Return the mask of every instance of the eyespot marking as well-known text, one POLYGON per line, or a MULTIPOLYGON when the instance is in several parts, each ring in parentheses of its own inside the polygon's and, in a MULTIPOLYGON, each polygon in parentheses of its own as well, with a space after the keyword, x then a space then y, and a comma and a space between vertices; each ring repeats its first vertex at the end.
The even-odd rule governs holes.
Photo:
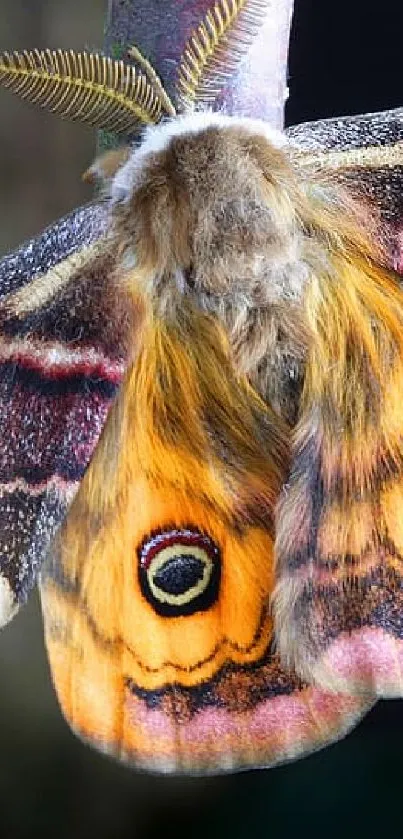
POLYGON ((175 528, 155 533, 145 539, 138 550, 138 573, 140 587, 143 595, 157 613, 164 617, 171 617, 191 614, 209 609, 217 599, 219 591, 221 571, 220 550, 213 540, 206 534, 192 528, 179 529, 175 528))

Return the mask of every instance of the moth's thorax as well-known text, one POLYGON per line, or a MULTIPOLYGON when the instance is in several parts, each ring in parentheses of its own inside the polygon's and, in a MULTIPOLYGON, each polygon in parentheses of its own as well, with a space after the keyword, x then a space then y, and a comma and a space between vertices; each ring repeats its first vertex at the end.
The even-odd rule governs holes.
POLYGON ((135 289, 144 295, 156 317, 176 322, 180 333, 183 304, 217 318, 224 327, 234 352, 234 359, 240 373, 248 375, 264 398, 271 397, 287 419, 294 414, 294 380, 289 394, 288 368, 300 369, 301 343, 298 310, 308 270, 302 257, 303 235, 297 214, 298 200, 294 199, 298 191, 294 172, 288 160, 283 136, 260 121, 231 118, 215 114, 196 114, 191 117, 179 118, 147 131, 143 143, 116 174, 112 187, 114 226, 124 267, 135 289), (295 365, 282 363, 285 356, 296 359, 295 365), (270 358, 270 363, 261 368, 262 358, 270 358))
POLYGON ((230 116, 222 114, 205 111, 186 115, 167 120, 157 125, 148 126, 144 131, 141 143, 133 149, 132 153, 125 165, 121 167, 115 176, 112 185, 111 193, 113 201, 128 200, 137 182, 141 171, 150 155, 154 155, 167 150, 173 139, 180 137, 186 137, 203 134, 207 130, 213 128, 221 130, 228 129, 240 129, 248 134, 265 138, 274 146, 278 148, 286 147, 287 137, 262 120, 230 116))
POLYGON ((114 226, 127 262, 131 260, 148 283, 152 295, 158 296, 162 277, 184 292, 194 291, 203 306, 225 299, 252 307, 285 300, 299 300, 304 279, 304 269, 300 260, 301 238, 294 199, 295 177, 284 150, 284 137, 260 121, 236 119, 214 114, 196 114, 190 117, 176 119, 148 130, 143 143, 116 174, 111 188, 114 226))

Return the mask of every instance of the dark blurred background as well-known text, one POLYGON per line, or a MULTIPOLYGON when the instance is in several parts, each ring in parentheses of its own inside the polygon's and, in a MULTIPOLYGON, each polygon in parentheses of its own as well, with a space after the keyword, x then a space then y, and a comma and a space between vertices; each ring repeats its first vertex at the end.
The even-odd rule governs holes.
MULTIPOLYGON (((38 603, 35 599, 0 636, 0 839, 38 835, 63 839, 133 837, 140 839, 174 836, 178 839, 314 836, 373 837, 402 836, 401 798, 403 766, 403 702, 380 703, 347 739, 307 759, 282 768, 211 779, 181 779, 157 778, 130 772, 89 750, 74 738, 60 716, 51 685, 44 649, 38 603)), ((296 0, 290 59, 290 98, 287 108, 287 124, 339 114, 381 110, 402 105, 401 37, 401 0, 384 0, 381 4, 365 0, 296 0)), ((91 129, 62 122, 0 91, 0 254, 4 253, 57 217, 91 197, 79 177, 94 154, 94 134, 91 129)), ((43 47, 98 48, 102 43, 106 0, 0 0, 0 49, 43 47)))

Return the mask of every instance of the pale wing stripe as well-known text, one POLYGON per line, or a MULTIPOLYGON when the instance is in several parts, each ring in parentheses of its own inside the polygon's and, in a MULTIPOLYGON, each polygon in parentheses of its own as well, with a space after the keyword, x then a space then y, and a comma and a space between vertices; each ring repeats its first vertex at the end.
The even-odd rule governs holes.
POLYGON ((324 169, 331 169, 338 170, 363 167, 375 168, 403 166, 403 141, 390 146, 372 146, 342 151, 311 151, 307 152, 296 149, 290 149, 291 158, 299 165, 324 169))
POLYGON ((30 496, 39 496, 45 492, 48 494, 54 491, 68 504, 72 501, 77 491, 79 481, 69 481, 62 478, 57 475, 55 475, 46 480, 33 484, 20 477, 8 482, 0 482, 0 500, 5 495, 9 495, 15 492, 22 492, 30 496))
POLYGON ((25 341, 20 339, 9 340, 4 335, 0 341, 0 361, 7 361, 16 358, 21 360, 22 364, 25 359, 28 365, 29 361, 35 361, 45 371, 51 369, 56 373, 67 368, 69 374, 74 374, 74 370, 84 366, 94 368, 101 367, 105 375, 113 378, 117 377, 121 378, 125 369, 123 362, 114 362, 108 357, 94 349, 71 349, 64 343, 55 342, 44 344, 30 340, 25 341))
POLYGON ((84 247, 80 250, 72 254, 45 273, 23 286, 19 291, 9 294, 2 302, 2 307, 6 308, 8 313, 13 314, 18 317, 22 317, 42 307, 55 296, 68 283, 71 278, 90 258, 94 257, 100 245, 96 243, 84 247))

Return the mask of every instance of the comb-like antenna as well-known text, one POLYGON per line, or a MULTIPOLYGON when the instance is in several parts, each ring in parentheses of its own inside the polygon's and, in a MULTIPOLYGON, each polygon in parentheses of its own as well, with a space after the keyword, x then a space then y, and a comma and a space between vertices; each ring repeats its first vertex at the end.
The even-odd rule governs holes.
POLYGON ((102 55, 69 51, 35 50, 0 54, 0 83, 20 96, 62 116, 74 120, 78 120, 115 133, 128 135, 138 129, 139 123, 157 123, 166 107, 160 89, 135 67, 102 55))
POLYGON ((179 66, 177 80, 177 94, 184 110, 190 110, 196 103, 206 105, 213 102, 224 86, 227 78, 231 77, 254 39, 259 28, 267 14, 268 0, 218 0, 207 13, 203 21, 192 34, 187 43, 179 66))
POLYGON ((128 55, 133 58, 144 71, 149 82, 153 88, 156 95, 160 100, 167 114, 174 117, 176 114, 176 109, 164 87, 162 82, 152 65, 143 55, 137 47, 133 45, 128 49, 128 55))

